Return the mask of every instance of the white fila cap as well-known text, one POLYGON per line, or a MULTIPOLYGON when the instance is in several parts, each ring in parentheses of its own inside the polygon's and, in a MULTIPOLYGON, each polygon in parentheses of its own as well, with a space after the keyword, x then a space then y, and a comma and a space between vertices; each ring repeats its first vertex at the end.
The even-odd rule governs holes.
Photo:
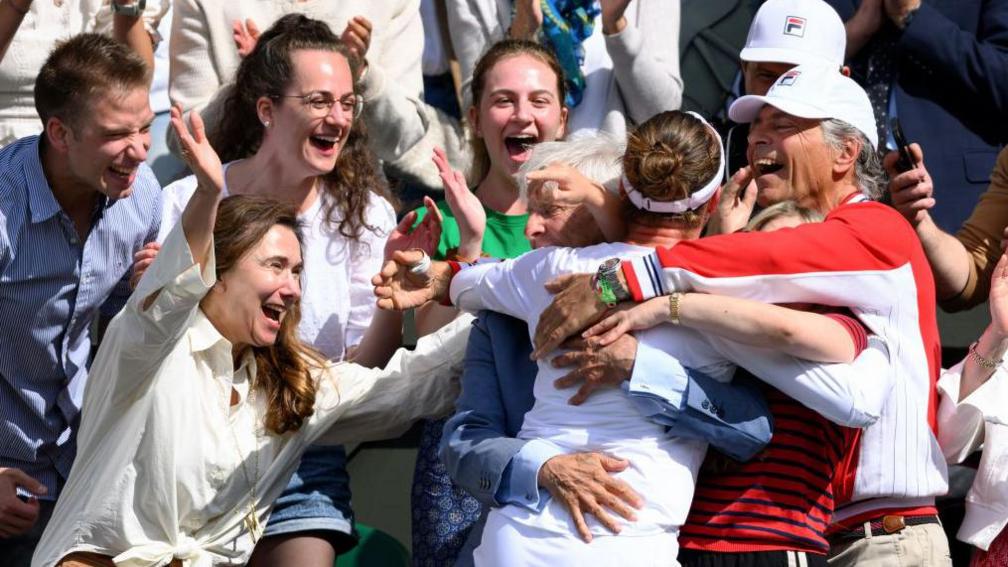
POLYGON ((854 127, 866 136, 874 148, 878 148, 878 133, 871 103, 865 90, 853 80, 839 72, 837 68, 820 65, 801 65, 784 73, 770 88, 765 96, 748 95, 738 98, 729 109, 729 117, 737 123, 748 123, 753 121, 766 104, 793 116, 812 119, 837 119, 854 127))
POLYGON ((745 45, 740 54, 742 61, 787 63, 795 65, 814 63, 825 64, 838 71, 843 64, 846 45, 846 33, 843 21, 834 9, 823 0, 767 0, 758 10, 750 27, 745 45))

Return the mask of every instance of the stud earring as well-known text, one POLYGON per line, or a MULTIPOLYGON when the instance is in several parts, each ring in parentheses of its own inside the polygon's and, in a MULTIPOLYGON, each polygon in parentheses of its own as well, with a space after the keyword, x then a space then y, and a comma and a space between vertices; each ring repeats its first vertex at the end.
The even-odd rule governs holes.
POLYGON ((270 124, 270 121, 266 120, 265 119, 262 123, 264 127, 269 128, 270 124))

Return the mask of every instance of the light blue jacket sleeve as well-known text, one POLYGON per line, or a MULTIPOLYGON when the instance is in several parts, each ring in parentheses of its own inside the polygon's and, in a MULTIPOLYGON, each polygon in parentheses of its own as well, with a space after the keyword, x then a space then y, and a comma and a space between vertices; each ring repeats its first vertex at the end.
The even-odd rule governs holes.
POLYGON ((534 403, 533 386, 537 370, 537 365, 528 359, 532 349, 525 322, 497 313, 483 311, 473 325, 467 348, 462 379, 462 392, 456 404, 456 413, 446 422, 439 452, 451 478, 484 504, 496 506, 512 503, 536 509, 546 501, 539 496, 537 478, 539 469, 543 463, 559 451, 552 452, 548 442, 532 442, 516 438, 526 413, 534 403))

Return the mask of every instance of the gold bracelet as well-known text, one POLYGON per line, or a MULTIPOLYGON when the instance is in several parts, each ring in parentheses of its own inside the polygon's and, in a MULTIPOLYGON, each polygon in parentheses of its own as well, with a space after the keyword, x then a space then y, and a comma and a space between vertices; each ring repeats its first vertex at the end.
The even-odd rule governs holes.
POLYGON ((1003 359, 997 361, 983 356, 977 352, 978 341, 974 341, 969 348, 969 356, 981 367, 987 369, 996 369, 1003 361, 1003 359))
POLYGON ((669 316, 670 322, 674 325, 680 325, 679 310, 679 302, 682 294, 678 292, 675 292, 668 296, 669 308, 669 316))
POLYGON ((19 6, 15 4, 14 0, 4 0, 4 3, 10 6, 15 12, 19 13, 22 17, 27 16, 30 10, 30 7, 26 9, 19 6))

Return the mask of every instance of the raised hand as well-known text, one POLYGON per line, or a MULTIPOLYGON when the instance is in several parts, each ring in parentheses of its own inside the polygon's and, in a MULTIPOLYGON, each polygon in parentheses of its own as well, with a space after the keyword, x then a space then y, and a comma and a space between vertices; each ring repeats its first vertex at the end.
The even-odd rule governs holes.
POLYGON ((233 38, 237 50, 240 56, 244 58, 252 52, 256 45, 261 33, 253 20, 249 18, 244 21, 236 20, 233 23, 233 38))
POLYGON ((999 334, 998 338, 1003 340, 1008 337, 1008 254, 1003 252, 992 274, 989 298, 989 304, 991 316, 991 324, 992 330, 999 334))
POLYGON ((458 257, 470 261, 480 258, 482 248, 482 242, 486 224, 486 212, 480 200, 468 188, 464 175, 451 167, 442 148, 434 148, 433 161, 437 168, 443 184, 446 200, 457 222, 460 235, 460 244, 458 248, 458 257))
POLYGON ((888 188, 891 198, 893 207, 898 211, 915 227, 928 215, 927 211, 937 203, 933 197, 933 182, 924 165, 922 149, 918 144, 914 143, 908 147, 915 164, 914 168, 904 172, 900 172, 895 168, 899 158, 898 152, 893 151, 888 153, 883 159, 883 164, 890 178, 888 188))
POLYGON ((621 32, 627 26, 627 21, 624 14, 631 0, 600 0, 600 4, 603 27, 603 34, 610 35, 621 32))
POLYGON ((223 190, 224 184, 223 169, 219 156, 212 147, 206 135, 204 122, 197 111, 190 111, 189 116, 189 127, 187 128, 183 120, 181 107, 175 104, 171 110, 171 122, 180 142, 182 158, 196 176, 200 189, 212 192, 219 195, 223 190))
POLYGON ((421 250, 394 251, 390 260, 386 262, 380 273, 372 278, 378 307, 387 310, 402 310, 418 307, 431 300, 440 300, 447 295, 452 273, 449 265, 445 262, 434 261, 426 271, 418 271, 413 269, 421 264, 424 254, 421 250))
POLYGON ((372 37, 372 23, 366 18, 362 16, 355 16, 348 22, 346 27, 340 37, 343 42, 359 60, 361 64, 360 72, 355 79, 360 79, 360 75, 367 64, 366 56, 369 49, 372 37))
POLYGON ((434 255, 440 241, 443 219, 442 213, 431 198, 424 196, 424 203, 427 213, 424 219, 414 228, 418 214, 415 210, 407 213, 390 235, 386 243, 384 251, 384 257, 386 261, 390 261, 394 252, 415 249, 423 250, 430 256, 434 255))
POLYGON ((707 234, 709 235, 733 233, 743 229, 749 221, 756 202, 758 191, 752 175, 752 170, 750 166, 745 166, 737 171, 722 188, 720 199, 714 214, 710 217, 707 227, 707 234))

